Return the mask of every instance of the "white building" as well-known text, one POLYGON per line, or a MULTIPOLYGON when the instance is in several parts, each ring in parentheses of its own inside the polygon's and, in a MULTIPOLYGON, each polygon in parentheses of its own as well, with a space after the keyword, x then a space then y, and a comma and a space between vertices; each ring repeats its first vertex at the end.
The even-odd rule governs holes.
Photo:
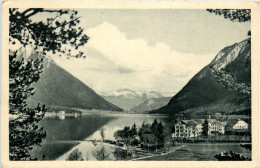
POLYGON ((208 135, 221 134, 225 134, 225 124, 216 120, 217 119, 210 119, 206 120, 208 121, 208 135))
POLYGON ((242 130, 248 130, 249 126, 247 122, 241 119, 230 119, 226 121, 228 126, 232 128, 234 130, 239 130, 237 131, 242 130))
MULTIPOLYGON (((205 121, 205 119, 195 119, 191 120, 182 120, 175 124, 175 131, 173 135, 173 137, 182 138, 187 138, 196 137, 202 135, 203 129, 203 125, 205 121)), ((208 123, 208 135, 224 134, 225 132, 225 123, 220 122, 215 119, 207 119, 208 123)))

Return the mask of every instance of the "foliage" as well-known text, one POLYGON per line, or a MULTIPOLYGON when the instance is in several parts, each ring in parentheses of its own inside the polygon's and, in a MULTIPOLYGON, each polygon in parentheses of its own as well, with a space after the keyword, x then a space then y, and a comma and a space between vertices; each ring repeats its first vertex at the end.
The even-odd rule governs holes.
POLYGON ((130 136, 132 137, 137 135, 137 128, 135 123, 134 123, 130 131, 130 136))
POLYGON ((141 127, 138 132, 138 136, 140 137, 140 141, 143 142, 145 142, 145 135, 148 134, 152 134, 152 132, 150 128, 151 127, 150 124, 145 124, 145 122, 143 122, 141 127))
POLYGON ((207 120, 205 120, 203 124, 203 126, 202 135, 207 136, 208 136, 208 132, 209 130, 208 126, 209 124, 207 120))
POLYGON ((104 141, 105 135, 105 131, 104 133, 105 129, 103 128, 100 129, 100 133, 102 140, 103 143, 104 141))
POLYGON ((88 36, 84 34, 82 28, 77 26, 80 22, 79 18, 81 17, 77 16, 78 12, 74 10, 66 10, 62 9, 58 10, 52 10, 40 8, 30 8, 23 11, 17 8, 9 8, 9 43, 15 44, 18 40, 23 47, 29 45, 35 49, 45 55, 50 51, 54 53, 64 54, 67 56, 84 57, 83 52, 75 50, 76 54, 72 56, 71 49, 67 49, 65 45, 70 45, 76 50, 88 42, 88 36), (35 21, 35 16, 42 13, 57 14, 53 17, 46 18, 46 20, 35 21))
POLYGON ((42 108, 39 103, 37 107, 32 109, 28 108, 26 102, 27 97, 34 94, 34 90, 31 86, 32 83, 38 81, 41 72, 43 68, 40 60, 29 60, 25 62, 23 58, 19 59, 16 52, 12 53, 10 51, 9 56, 9 114, 15 118, 9 121, 9 154, 10 160, 30 160, 29 150, 31 150, 34 145, 40 144, 42 140, 46 135, 42 128, 38 128, 37 124, 41 119, 44 115, 47 110, 43 104, 42 108))
MULTIPOLYGON (((225 151, 225 152, 220 153, 222 154, 215 155, 215 158, 220 161, 244 161, 251 160, 251 158, 245 157, 237 153, 235 153, 231 151, 229 152, 225 151)), ((249 149, 251 152, 252 148, 252 145, 250 144, 240 144, 241 147, 247 149, 249 149)))
POLYGON ((105 161, 103 160, 109 160, 110 156, 110 152, 109 151, 105 149, 104 145, 103 145, 95 151, 93 151, 93 154, 96 159, 101 161, 101 160, 105 161))
POLYGON ((251 95, 251 84, 247 84, 242 82, 237 81, 231 74, 222 69, 217 71, 212 68, 213 72, 214 77, 215 76, 219 83, 223 85, 226 89, 233 90, 237 92, 242 93, 247 95, 251 95))
POLYGON ((230 21, 239 22, 246 22, 251 20, 251 10, 249 9, 208 9, 206 10, 210 12, 211 13, 215 13, 217 15, 223 15, 225 19, 226 18, 232 20, 230 21))
POLYGON ((217 160, 222 161, 241 161, 252 160, 249 158, 247 158, 239 154, 235 153, 231 151, 230 152, 224 151, 226 152, 223 152, 220 154, 214 156, 217 160))
POLYGON ((135 122, 132 127, 125 126, 124 129, 116 131, 114 134, 115 139, 116 138, 122 138, 126 146, 130 145, 134 147, 141 143, 145 146, 149 147, 150 146, 156 147, 156 150, 159 146, 159 148, 164 147, 166 139, 168 144, 170 143, 169 136, 170 134, 171 136, 171 131, 169 127, 169 130, 164 127, 161 121, 160 120, 159 124, 156 118, 153 123, 151 125, 144 122, 142 124, 138 131, 135 122))
POLYGON ((249 149, 251 152, 252 148, 252 144, 242 144, 240 145, 242 148, 249 149))
POLYGON ((155 147, 162 146, 160 147, 164 146, 165 136, 165 130, 163 125, 161 121, 160 120, 159 124, 156 118, 152 124, 153 125, 145 124, 143 123, 141 128, 139 130, 138 134, 140 138, 141 142, 145 143, 146 144, 152 144, 157 146, 155 147))
POLYGON ((82 114, 82 111, 75 109, 67 107, 55 106, 48 106, 48 112, 53 112, 57 113, 61 111, 65 111, 66 114, 73 114, 77 113, 78 114, 82 114))
POLYGON ((83 161, 84 160, 82 155, 82 151, 81 153, 78 148, 76 149, 71 152, 66 160, 69 161, 83 161))
POLYGON ((114 152, 113 150, 113 155, 115 156, 117 160, 121 160, 126 159, 126 158, 131 156, 131 153, 127 152, 124 150, 118 147, 119 148, 115 148, 114 152))
POLYGON ((26 102, 27 97, 34 94, 34 91, 31 85, 39 80, 40 74, 43 70, 43 61, 48 51, 49 52, 62 54, 71 57, 84 57, 83 52, 77 51, 79 47, 87 43, 88 39, 87 35, 84 34, 82 28, 76 26, 79 22, 79 18, 77 15, 77 11, 72 10, 49 10, 41 8, 31 8, 23 10, 16 8, 9 8, 9 45, 17 45, 25 48, 28 46, 41 53, 39 58, 28 58, 18 57, 17 51, 9 51, 9 114, 15 118, 9 120, 9 156, 10 160, 31 160, 29 152, 35 145, 39 145, 46 134, 42 128, 38 128, 37 124, 43 117, 46 111, 46 107, 39 104, 34 108, 28 108, 26 102), (50 17, 43 21, 38 14, 47 14, 56 14, 56 16, 50 17), (71 49, 67 49, 69 45, 74 49, 73 54, 71 49))

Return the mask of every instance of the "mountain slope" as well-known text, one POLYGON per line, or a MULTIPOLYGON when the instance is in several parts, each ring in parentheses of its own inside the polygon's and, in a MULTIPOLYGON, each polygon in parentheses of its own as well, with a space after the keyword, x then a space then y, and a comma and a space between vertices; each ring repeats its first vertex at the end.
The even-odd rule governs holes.
POLYGON ((90 88, 78 79, 60 67, 53 61, 49 61, 48 63, 45 63, 44 71, 40 76, 39 82, 33 84, 33 88, 35 88, 35 94, 27 99, 27 103, 31 106, 35 106, 38 102, 45 105, 50 106, 60 106, 76 108, 91 109, 95 109, 117 111, 121 111, 122 109, 108 102, 101 97, 90 88))
POLYGON ((220 51, 213 61, 194 76, 170 101, 167 105, 157 110, 151 111, 153 113, 167 113, 172 114, 192 108, 195 108, 203 106, 224 105, 231 104, 237 106, 250 106, 247 102, 249 96, 224 88, 217 80, 213 75, 212 67, 217 70, 223 69, 229 72, 232 76, 236 77, 238 81, 245 83, 251 83, 251 78, 250 71, 247 67, 251 60, 251 47, 250 38, 243 41, 227 47, 220 51))
POLYGON ((157 109, 166 105, 167 105, 171 98, 172 97, 162 97, 160 98, 151 98, 140 104, 130 109, 130 111, 137 112, 135 113, 140 113, 147 112, 152 110, 157 109))

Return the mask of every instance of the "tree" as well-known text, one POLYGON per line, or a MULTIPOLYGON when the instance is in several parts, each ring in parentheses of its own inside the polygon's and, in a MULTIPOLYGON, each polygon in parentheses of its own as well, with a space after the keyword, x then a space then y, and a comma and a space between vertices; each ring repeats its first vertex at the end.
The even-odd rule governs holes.
POLYGON ((83 29, 77 26, 80 22, 77 10, 66 10, 62 9, 58 10, 52 10, 40 8, 30 8, 23 11, 17 8, 9 8, 9 43, 14 44, 18 42, 23 46, 30 46, 45 55, 49 52, 60 54, 66 54, 66 56, 80 57, 84 57, 83 52, 76 50, 80 47, 87 43, 89 37, 83 33, 83 29), (35 17, 40 13, 44 13, 55 14, 55 16, 47 18, 44 20, 36 21, 35 17), (76 54, 72 55, 71 50, 67 47, 70 46, 75 49, 76 54))
POLYGON ((82 152, 80 152, 78 148, 76 149, 71 152, 66 160, 69 161, 83 161, 84 160, 83 157, 82 152))
POLYGON ((217 15, 223 15, 225 19, 226 18, 229 19, 234 22, 244 22, 251 21, 251 10, 249 9, 208 9, 206 10, 210 12, 211 13, 215 13, 217 15))
POLYGON ((228 152, 226 151, 224 152, 223 152, 220 154, 214 156, 217 160, 222 161, 243 161, 252 160, 249 158, 247 158, 237 153, 235 153, 231 151, 228 152))
POLYGON ((29 46, 34 50, 39 53, 39 58, 26 58, 21 55, 18 56, 18 52, 9 50, 9 114, 15 117, 9 121, 9 156, 10 160, 31 160, 29 152, 35 145, 39 145, 46 134, 43 128, 39 128, 37 123, 43 118, 46 111, 46 107, 39 104, 34 108, 29 108, 26 103, 26 98, 35 93, 32 87, 31 88, 32 83, 37 82, 43 69, 43 62, 45 57, 51 52, 58 55, 64 55, 68 57, 85 57, 83 52, 77 50, 86 44, 89 38, 83 33, 83 29, 77 26, 79 22, 78 12, 74 10, 52 10, 40 8, 31 8, 22 10, 17 8, 9 8, 9 45, 15 45, 23 49, 29 46), (45 19, 37 20, 37 14, 44 13, 55 14, 45 19), (73 48, 75 51, 71 52, 73 48))
POLYGON ((145 124, 145 123, 144 121, 141 127, 138 132, 138 136, 140 137, 141 142, 145 143, 144 142, 144 135, 147 134, 152 134, 152 132, 150 128, 150 124, 145 124))
POLYGON ((137 135, 137 128, 135 123, 134 123, 130 131, 130 136, 133 137, 137 135))
POLYGON ((209 130, 208 126, 209 124, 207 120, 208 119, 206 119, 203 124, 203 126, 202 135, 207 136, 208 136, 208 132, 209 130))
POLYGON ((164 131, 163 135, 164 133, 164 148, 165 148, 169 150, 170 146, 173 145, 172 140, 172 132, 173 134, 172 129, 172 123, 167 124, 169 125, 165 125, 164 131))
POLYGON ((32 83, 38 81, 40 73, 42 72, 43 67, 40 60, 32 60, 25 62, 23 58, 19 59, 16 52, 9 54, 9 114, 16 117, 9 121, 9 156, 10 160, 30 160, 29 150, 31 150, 35 144, 36 145, 40 144, 42 140, 46 135, 45 131, 41 128, 38 128, 37 124, 41 119, 44 115, 47 109, 44 105, 40 107, 40 103, 36 108, 28 108, 26 102, 27 97, 34 94, 34 90, 30 87, 32 83))
POLYGON ((251 151, 252 149, 252 144, 241 144, 240 146, 243 148, 247 149, 251 151))
POLYGON ((163 147, 164 145, 165 136, 164 133, 164 127, 161 121, 160 121, 157 128, 157 132, 156 136, 157 138, 158 144, 163 147))
POLYGON ((157 127, 158 129, 158 122, 156 118, 155 117, 154 121, 151 126, 151 130, 153 134, 157 134, 157 129, 158 131, 157 127))
POLYGON ((129 156, 127 156, 125 151, 119 147, 118 147, 114 149, 113 154, 116 158, 118 160, 122 160, 127 158, 129 156))
POLYGON ((124 141, 125 139, 126 145, 128 143, 130 135, 130 127, 126 126, 125 126, 123 130, 123 136, 122 134, 124 141))
POLYGON ((103 128, 101 128, 100 131, 101 139, 102 137, 102 142, 104 142, 105 135, 104 131, 106 130, 103 128))
MULTIPOLYGON (((220 154, 214 156, 217 160, 222 161, 240 161, 253 160, 249 157, 245 157, 237 153, 235 153, 231 151, 227 152, 226 150, 225 152, 223 152, 220 154)), ((250 144, 241 144, 240 146, 243 148, 247 149, 251 151, 252 149, 252 145, 250 144)))
POLYGON ((104 145, 103 145, 95 151, 93 151, 93 153, 94 157, 98 160, 103 160, 101 161, 108 160, 110 159, 110 152, 109 151, 105 149, 104 145))
MULTIPOLYGON (((213 74, 220 84, 226 88, 230 90, 231 90, 248 95, 251 95, 251 84, 247 84, 242 82, 240 82, 228 72, 223 69, 217 70, 216 70, 213 68, 212 67, 213 73, 213 74)), ((251 67, 249 66, 249 67, 246 68, 250 69, 250 73, 251 71, 251 67)))

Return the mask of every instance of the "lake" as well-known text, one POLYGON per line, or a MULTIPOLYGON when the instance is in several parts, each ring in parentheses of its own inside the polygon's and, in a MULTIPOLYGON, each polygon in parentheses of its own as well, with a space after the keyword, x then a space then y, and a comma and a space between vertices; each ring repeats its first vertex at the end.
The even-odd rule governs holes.
POLYGON ((72 115, 60 115, 56 116, 56 114, 47 113, 44 119, 40 122, 40 126, 42 126, 46 132, 46 137, 41 144, 41 146, 36 146, 31 152, 31 157, 41 160, 45 154, 45 160, 54 160, 58 159, 61 160, 65 160, 62 156, 73 148, 81 145, 81 140, 94 140, 92 139, 101 140, 100 129, 104 127, 105 139, 113 140, 115 138, 113 136, 115 131, 121 129, 125 126, 132 126, 135 122, 138 128, 143 122, 148 123, 152 123, 156 117, 159 121, 165 122, 167 120, 167 116, 162 116, 146 114, 130 114, 116 113, 112 114, 107 112, 99 112, 92 114, 94 112, 76 116, 72 115))

